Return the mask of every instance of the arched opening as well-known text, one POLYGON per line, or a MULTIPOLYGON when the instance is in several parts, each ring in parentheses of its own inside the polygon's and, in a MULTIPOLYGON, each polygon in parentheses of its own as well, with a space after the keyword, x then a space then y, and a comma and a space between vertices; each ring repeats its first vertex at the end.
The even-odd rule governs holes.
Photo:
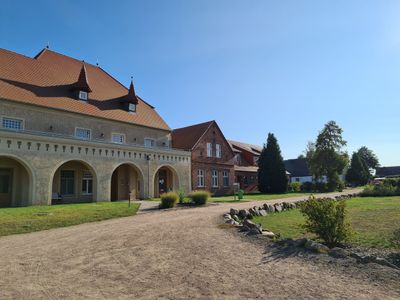
POLYGON ((163 166, 159 168, 155 174, 154 181, 154 197, 160 197, 161 194, 171 191, 177 191, 179 188, 179 181, 177 172, 171 167, 169 166, 163 166))
POLYGON ((25 164, 14 158, 6 156, 0 156, 0 207, 5 207, 26 206, 31 204, 32 190, 32 174, 28 167, 27 168, 25 164))
POLYGON ((85 162, 73 160, 64 163, 57 169, 53 177, 52 188, 52 204, 82 203, 96 201, 96 195, 97 181, 96 174, 93 168, 85 162))
POLYGON ((137 167, 129 163, 125 163, 118 166, 114 171, 112 175, 111 182, 111 201, 130 200, 140 199, 143 198, 143 177, 140 171, 137 167))

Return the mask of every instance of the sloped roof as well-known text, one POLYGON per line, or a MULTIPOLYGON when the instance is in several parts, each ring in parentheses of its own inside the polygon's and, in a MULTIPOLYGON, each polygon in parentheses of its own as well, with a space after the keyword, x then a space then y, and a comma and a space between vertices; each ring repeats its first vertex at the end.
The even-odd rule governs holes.
POLYGON ((289 172, 292 177, 296 177, 311 176, 307 163, 307 161, 304 157, 304 159, 293 159, 285 160, 284 163, 287 172, 289 172))
POLYGON ((389 167, 378 167, 376 170, 376 175, 374 176, 379 177, 396 176, 400 176, 400 166, 391 166, 389 167))
POLYGON ((47 49, 43 50, 33 58, 18 54, 4 49, 0 49, 0 99, 4 99, 82 114, 134 124, 166 130, 171 130, 151 105, 139 97, 136 113, 132 114, 124 110, 119 100, 128 94, 128 89, 98 66, 84 63, 87 79, 90 83, 91 92, 88 103, 81 102, 74 98, 70 90, 73 84, 77 82, 83 62, 47 49))
POLYGON ((207 130, 215 121, 210 121, 206 122, 177 129, 172 130, 172 147, 174 148, 186 150, 192 150, 195 145, 207 130))
POLYGON ((245 150, 256 155, 260 155, 261 151, 262 151, 262 147, 257 145, 249 144, 241 142, 230 140, 228 140, 229 143, 233 151, 237 152, 237 150, 245 150))

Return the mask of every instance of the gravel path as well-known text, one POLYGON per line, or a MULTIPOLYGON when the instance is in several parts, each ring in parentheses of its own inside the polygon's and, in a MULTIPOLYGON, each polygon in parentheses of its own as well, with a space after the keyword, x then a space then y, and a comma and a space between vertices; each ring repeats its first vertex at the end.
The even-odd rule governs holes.
POLYGON ((249 208, 253 203, 235 204, 221 204, 198 208, 148 212, 129 217, 22 235, 9 236, 0 238, 0 299, 78 299, 82 298, 101 299, 184 299, 191 298, 214 299, 237 299, 241 298, 280 299, 400 299, 400 272, 373 264, 363 268, 351 265, 335 268, 334 263, 327 266, 325 261, 312 263, 299 256, 278 257, 269 254, 264 246, 240 235, 235 230, 218 227, 222 220, 221 215, 232 206, 249 208), (375 270, 365 273, 364 269, 375 270))

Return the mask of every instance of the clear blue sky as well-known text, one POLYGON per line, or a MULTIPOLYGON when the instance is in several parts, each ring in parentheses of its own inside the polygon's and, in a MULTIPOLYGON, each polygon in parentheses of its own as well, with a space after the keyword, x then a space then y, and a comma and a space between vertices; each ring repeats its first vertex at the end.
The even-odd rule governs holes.
POLYGON ((364 144, 377 153, 383 165, 400 165, 400 1, 334 1, 200 0, 84 1, 16 1, 2 0, 0 15, 0 46, 32 57, 49 42, 51 49, 94 64, 98 58, 101 66, 127 86, 130 76, 134 76, 137 93, 154 105, 172 129, 213 119, 217 121, 227 138, 258 144, 263 144, 269 131, 277 136, 284 158, 294 158, 304 150, 307 141, 314 140, 318 132, 328 120, 336 120, 343 129, 350 153, 364 144))

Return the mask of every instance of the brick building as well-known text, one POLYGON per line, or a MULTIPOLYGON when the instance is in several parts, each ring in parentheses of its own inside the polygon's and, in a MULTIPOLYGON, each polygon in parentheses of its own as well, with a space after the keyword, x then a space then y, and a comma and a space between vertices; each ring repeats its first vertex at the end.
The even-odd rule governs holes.
POLYGON ((230 145, 224 136, 218 125, 214 120, 207 122, 173 130, 172 133, 172 144, 173 148, 191 151, 191 158, 192 190, 207 190, 216 195, 230 194, 233 193, 234 173, 234 154, 230 145))

